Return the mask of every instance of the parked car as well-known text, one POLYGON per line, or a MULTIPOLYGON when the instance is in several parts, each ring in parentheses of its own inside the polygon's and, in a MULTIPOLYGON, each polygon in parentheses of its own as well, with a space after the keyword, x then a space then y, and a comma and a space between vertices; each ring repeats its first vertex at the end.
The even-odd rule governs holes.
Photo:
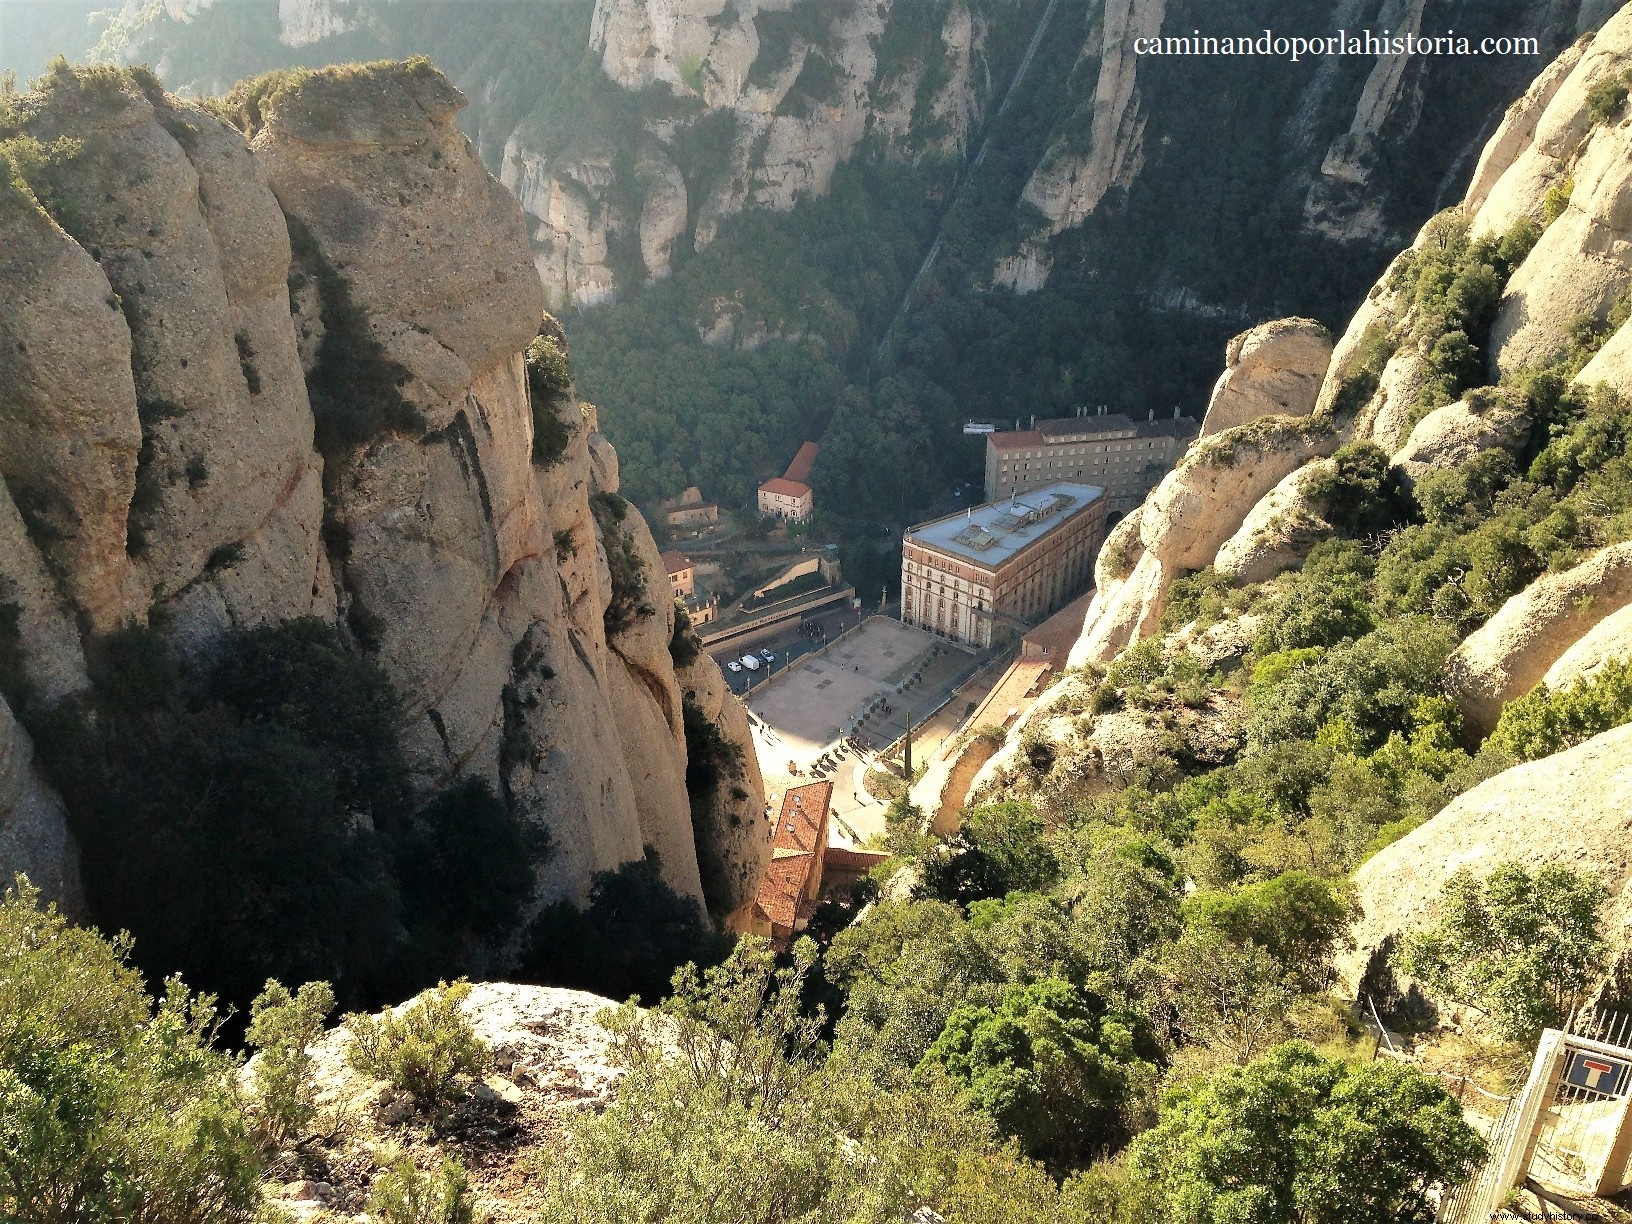
POLYGON ((727 664, 728 670, 733 673, 740 673, 743 669, 741 663, 736 660, 730 660, 727 664))
POLYGON ((769 648, 762 648, 759 655, 767 662, 775 662, 776 655, 769 648))

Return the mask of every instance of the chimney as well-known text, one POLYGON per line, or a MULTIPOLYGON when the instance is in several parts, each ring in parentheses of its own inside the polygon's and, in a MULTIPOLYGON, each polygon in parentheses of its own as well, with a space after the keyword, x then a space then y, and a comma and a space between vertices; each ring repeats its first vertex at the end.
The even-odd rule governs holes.
POLYGON ((1030 420, 1030 428, 1035 429, 1036 419, 1035 414, 1032 414, 1030 420))

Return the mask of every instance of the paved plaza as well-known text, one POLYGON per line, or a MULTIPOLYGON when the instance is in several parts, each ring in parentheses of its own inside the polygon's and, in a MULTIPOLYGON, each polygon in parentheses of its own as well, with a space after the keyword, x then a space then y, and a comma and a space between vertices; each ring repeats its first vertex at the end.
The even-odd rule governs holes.
MULTIPOLYGON (((812 767, 823 754, 832 751, 847 731, 857 729, 870 750, 882 748, 900 735, 905 714, 911 711, 915 724, 936 707, 974 663, 974 654, 887 617, 872 617, 822 652, 806 656, 753 692, 747 700, 754 722, 755 743, 769 793, 811 778, 812 767)), ((867 796, 857 783, 866 761, 846 750, 823 775, 834 780, 835 838, 849 842, 845 828, 864 834, 882 827, 883 805, 867 796)))

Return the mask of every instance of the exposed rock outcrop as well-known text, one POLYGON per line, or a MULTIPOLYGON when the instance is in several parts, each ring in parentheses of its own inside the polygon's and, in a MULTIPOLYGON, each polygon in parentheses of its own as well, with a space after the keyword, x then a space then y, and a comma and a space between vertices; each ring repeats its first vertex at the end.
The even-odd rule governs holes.
POLYGON ((1305 416, 1312 412, 1334 348, 1329 331, 1315 320, 1296 318, 1262 324, 1233 338, 1227 347, 1225 369, 1213 388, 1201 431, 1203 437, 1270 415, 1305 416))
MULTIPOLYGON (((1106 661, 1126 647, 1154 633, 1166 606, 1168 592, 1174 579, 1212 563, 1261 498, 1309 460, 1329 455, 1338 446, 1338 433, 1328 418, 1267 417, 1199 441, 1146 499, 1139 516, 1139 539, 1143 549, 1124 580, 1101 581, 1086 617, 1083 634, 1069 656, 1071 665, 1106 661)), ((1125 565, 1129 547, 1119 543, 1119 558, 1125 565)))
POLYGON ((1405 443, 1390 459, 1408 486, 1433 471, 1451 469, 1487 450, 1500 449, 1516 450, 1524 445, 1529 436, 1531 423, 1526 415, 1503 397, 1492 402, 1466 400, 1434 410, 1415 425, 1405 443))
MULTIPOLYGON (((405 714, 401 742, 420 795, 473 776, 488 781, 520 817, 548 834, 549 854, 536 865, 537 901, 584 898, 592 875, 657 849, 669 884, 723 912, 756 882, 768 836, 758 775, 744 772, 725 833, 695 827, 686 788, 687 732, 669 643, 674 619, 665 573, 645 521, 616 495, 618 463, 591 410, 567 398, 545 410, 568 416, 565 452, 544 462, 533 455, 534 408, 522 353, 548 318, 520 207, 483 168, 454 120, 465 99, 432 67, 422 63, 320 72, 281 97, 252 143, 206 112, 127 79, 122 93, 30 99, 35 134, 83 141, 50 187, 90 197, 65 215, 67 235, 27 200, 7 199, 27 243, 0 251, 0 395, 17 422, 0 432, 0 474, 47 513, 60 506, 78 530, 56 536, 0 500, 0 604, 13 603, 30 679, 48 700, 85 684, 80 633, 147 618, 151 602, 182 652, 196 655, 226 630, 312 615, 336 622, 392 679, 405 714), (402 403, 377 419, 352 419, 357 386, 402 403), (705 892, 698 854, 736 865, 721 897, 705 892), (117 196, 88 191, 97 175, 122 183, 117 196), (334 328, 345 342, 346 369, 334 369, 334 328), (140 530, 127 553, 126 515, 140 530)), ((721 692, 705 720, 722 742, 752 759, 746 720, 735 698, 721 692)), ((26 846, 0 840, 0 872, 56 843, 68 871, 72 849, 35 831, 26 846)), ((21 794, 35 795, 24 752, 12 752, 21 794)), ((51 809, 30 798, 30 829, 49 825, 51 809)))
POLYGON ((1570 347, 1573 329, 1583 317, 1600 323, 1632 281, 1632 163, 1628 163, 1622 139, 1593 139, 1573 170, 1575 187, 1562 214, 1549 225, 1532 252, 1510 279, 1490 335, 1491 376, 1513 373, 1524 367, 1544 367, 1561 357, 1570 347))
POLYGON ((1100 60, 1085 150, 1081 148, 1082 134, 1073 130, 1062 134, 1049 149, 1022 191, 1022 199, 1040 210, 1048 220, 1048 233, 1055 234, 1079 224, 1097 209, 1107 192, 1116 186, 1127 187, 1142 166, 1145 120, 1138 88, 1134 41, 1159 33, 1165 13, 1167 0, 1107 0, 1097 42, 1091 37, 1078 60, 1100 60))
POLYGON ((1362 916, 1354 926, 1355 948, 1338 959, 1339 977, 1353 989, 1372 954, 1391 938, 1432 923, 1443 886, 1457 870, 1465 868, 1481 876, 1504 862, 1517 861, 1533 869, 1550 863, 1600 872, 1611 893, 1604 929, 1612 946, 1625 946, 1632 909, 1632 856, 1627 847, 1625 797, 1632 785, 1632 726, 1622 726, 1567 751, 1505 771, 1464 794, 1431 819, 1362 864, 1354 879, 1362 916))
POLYGON ((1485 733, 1493 728, 1505 703, 1529 691, 1575 643, 1599 622, 1632 603, 1632 542, 1607 547, 1568 571, 1543 577, 1509 599, 1491 619, 1461 643, 1446 663, 1447 689, 1456 699, 1469 726, 1485 733))
POLYGON ((79 876, 78 854, 71 837, 61 800, 43 781, 34 767, 32 745, 4 698, 0 696, 0 872, 8 883, 20 872, 71 915, 85 911, 79 876))
POLYGON ((1311 480, 1330 474, 1336 465, 1325 459, 1306 464, 1283 479, 1253 507, 1234 535, 1221 547, 1214 561, 1215 570, 1232 576, 1239 584, 1259 583, 1300 564, 1315 544, 1336 534, 1334 526, 1327 520, 1324 502, 1311 494, 1308 487, 1311 480))
POLYGON ((1591 678, 1606 662, 1632 660, 1632 602, 1600 621, 1583 635, 1553 663, 1543 678, 1550 690, 1565 689, 1578 680, 1591 678))

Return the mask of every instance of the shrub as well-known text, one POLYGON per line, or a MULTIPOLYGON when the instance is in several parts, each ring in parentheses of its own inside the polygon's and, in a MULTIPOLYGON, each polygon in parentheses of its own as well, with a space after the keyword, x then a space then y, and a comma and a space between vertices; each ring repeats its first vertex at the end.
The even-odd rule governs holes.
POLYGON ((1625 72, 1598 80, 1587 93, 1587 114, 1590 126, 1598 126, 1610 122, 1619 115, 1628 98, 1628 81, 1632 79, 1632 72, 1625 72))
POLYGON ((1567 177, 1549 187, 1544 198, 1544 222, 1549 225, 1564 213, 1568 206, 1574 190, 1573 178, 1567 177))
POLYGON ((564 416, 571 408, 571 378, 565 346, 565 336, 553 319, 548 319, 526 351, 526 364, 529 398, 534 430, 532 457, 534 465, 548 468, 563 458, 574 434, 573 424, 564 416))
POLYGON ((140 976, 127 963, 129 939, 104 940, 95 931, 73 927, 24 879, 0 899, 0 1217, 4 1220, 99 1224, 248 1224, 260 1210, 260 1164, 234 1091, 235 1063, 211 1049, 217 1022, 210 998, 192 995, 174 978, 157 1004, 145 994, 140 976))
POLYGON ((1488 743, 1519 761, 1535 760, 1567 749, 1632 720, 1632 660, 1608 660, 1591 675, 1578 678, 1565 689, 1552 690, 1543 682, 1524 696, 1506 704, 1488 743))
POLYGON ((1304 493, 1312 499, 1324 503, 1326 519, 1352 535, 1365 535, 1385 530, 1400 521, 1409 510, 1409 503, 1385 452, 1373 442, 1356 442, 1343 447, 1332 456, 1332 469, 1322 469, 1304 483, 1304 493))
POLYGON ((408 1157, 401 1157, 377 1177, 371 1189, 366 1208, 369 1219, 380 1224, 473 1224, 476 1215, 463 1166, 451 1159, 442 1162, 434 1172, 421 1172, 408 1157))
POLYGON ((1333 413, 1340 419, 1352 416, 1368 403, 1377 390, 1382 372, 1398 346, 1391 337, 1392 323, 1386 319, 1379 319, 1368 325, 1345 372, 1333 401, 1333 413))
POLYGON ((677 671, 691 666, 701 654, 701 642, 693 628, 689 614, 683 602, 677 599, 674 605, 675 610, 674 625, 669 644, 670 657, 677 671))
POLYGON ((1202 1081, 1176 1088, 1164 1102, 1157 1125, 1133 1141, 1131 1169, 1156 1187, 1167 1218, 1209 1224, 1251 1220, 1255 1224, 1430 1224, 1435 1218, 1434 1188, 1459 1183, 1485 1155, 1484 1145, 1447 1092, 1416 1068, 1390 1062, 1351 1064, 1321 1056, 1303 1042, 1282 1045, 1249 1066, 1227 1068, 1202 1081))
POLYGON ((294 996, 279 982, 272 980, 252 1003, 246 1043, 260 1052, 254 1066, 253 1079, 259 1106, 259 1122, 275 1146, 300 1137, 316 1115, 314 1065, 308 1048, 322 1035, 324 1022, 335 1006, 333 991, 326 982, 305 983, 294 996))
POLYGON ((1599 877, 1552 864, 1531 872, 1518 863, 1499 865, 1482 881, 1466 869, 1458 871, 1442 890, 1439 918, 1433 928, 1407 936, 1400 958, 1401 966, 1435 992, 1486 1012, 1503 1038, 1519 1041, 1532 1039, 1542 1028, 1560 1023, 1604 969, 1607 948, 1599 928, 1607 891, 1599 877))
POLYGON ((647 579, 632 536, 623 526, 629 504, 616 494, 603 492, 592 495, 590 508, 596 520, 610 569, 612 594, 603 616, 604 631, 609 639, 631 628, 638 618, 655 615, 656 609, 648 600, 647 579))
POLYGON ((457 1097, 456 1076, 479 1074, 486 1069, 490 1053, 464 1015, 461 1005, 471 992, 471 984, 463 979, 423 992, 403 1008, 384 1013, 380 1018, 364 1014, 349 1015, 345 1022, 354 1039, 347 1058, 353 1067, 410 1094, 421 1109, 434 1109, 457 1097))

